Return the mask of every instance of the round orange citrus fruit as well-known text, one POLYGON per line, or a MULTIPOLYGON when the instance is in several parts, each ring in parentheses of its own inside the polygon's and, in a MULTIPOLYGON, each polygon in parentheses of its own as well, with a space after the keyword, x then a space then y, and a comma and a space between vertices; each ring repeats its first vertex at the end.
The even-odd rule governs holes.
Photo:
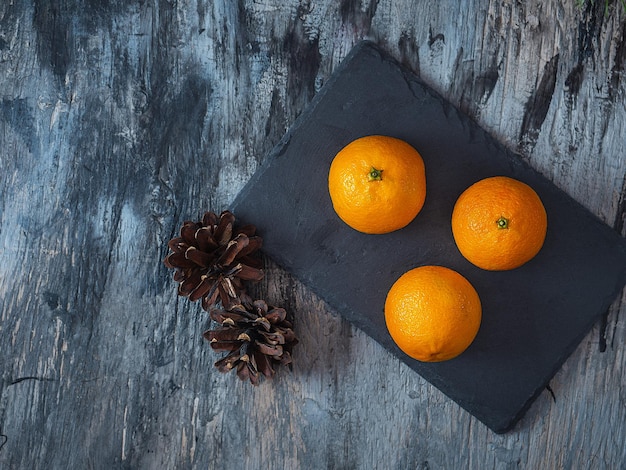
POLYGON ((479 295, 467 279, 454 270, 440 266, 422 266, 411 270, 402 275, 393 285, 387 295, 384 311, 386 324, 391 337, 401 350, 409 356, 423 362, 440 362, 456 357, 466 350, 473 341, 479 329, 482 316, 482 309, 479 295))
POLYGON ((340 150, 331 163, 328 178, 328 187, 333 207, 338 216, 348 225, 358 231, 373 234, 380 234, 392 232, 408 225, 422 209, 426 194, 425 167, 421 155, 410 145, 402 140, 387 136, 373 135, 356 139, 340 150))
POLYGON ((514 269, 524 264, 534 257, 543 246, 547 229, 547 215, 541 199, 531 187, 518 180, 502 176, 495 176, 478 181, 464 191, 458 199, 454 206, 451 223, 454 240, 462 255, 469 261, 482 269, 496 271, 514 269))

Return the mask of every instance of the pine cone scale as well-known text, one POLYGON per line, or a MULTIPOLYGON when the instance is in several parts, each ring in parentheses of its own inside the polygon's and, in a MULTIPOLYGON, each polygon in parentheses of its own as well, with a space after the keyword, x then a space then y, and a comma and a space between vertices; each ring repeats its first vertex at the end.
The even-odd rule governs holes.
POLYGON ((239 254, 240 258, 243 258, 250 254, 255 252, 261 249, 263 242, 261 237, 255 236, 248 236, 248 243, 246 247, 242 248, 239 254))
POLYGON ((210 254, 192 246, 188 248, 185 252, 185 258, 190 261, 192 261, 196 265, 205 268, 211 267, 214 263, 215 257, 210 254))
POLYGON ((249 240, 247 236, 242 234, 238 234, 235 238, 228 242, 225 250, 218 259, 217 263, 222 266, 227 266, 231 265, 238 256, 242 249, 248 245, 249 240))
POLYGON ((186 246, 185 242, 184 241, 181 237, 176 237, 178 238, 171 239, 168 243, 168 248, 172 251, 176 253, 180 253, 184 251, 186 246))
POLYGON ((202 281, 202 272, 194 271, 182 281, 179 285, 179 294, 183 296, 189 296, 199 285, 202 281))
POLYGON ((193 268, 197 265, 191 260, 186 257, 184 252, 174 252, 165 258, 164 262, 167 267, 177 269, 184 269, 193 268))
POLYGON ((275 369, 272 367, 270 359, 265 355, 257 352, 254 356, 257 366, 257 370, 266 377, 271 378, 275 375, 275 369))
POLYGON ((256 226, 255 226, 251 224, 247 224, 238 228, 237 231, 238 234, 244 234, 251 238, 255 235, 256 231, 256 226))
POLYGON ((233 369, 239 361, 241 355, 238 347, 236 350, 234 350, 226 356, 219 360, 215 363, 215 367, 221 372, 227 372, 233 369))
POLYGON ((290 352, 286 351, 284 351, 283 355, 280 359, 280 364, 283 365, 287 365, 292 363, 293 362, 292 357, 290 352))
POLYGON ((213 238, 213 234, 211 229, 207 227, 201 227, 196 231, 195 235, 195 239, 198 245, 198 248, 204 252, 208 252, 216 249, 220 246, 213 238))
POLYGON ((211 348, 216 351, 223 352, 229 352, 237 350, 238 351, 241 345, 239 341, 215 341, 210 344, 211 348))
POLYGON ((203 216, 202 225, 204 226, 211 227, 215 226, 218 222, 218 218, 216 214, 213 212, 206 212, 203 216))
POLYGON ((260 269, 251 267, 242 263, 238 263, 229 270, 228 273, 236 274, 238 278, 243 279, 241 280, 259 281, 263 278, 264 272, 260 269))
POLYGON ((256 340, 255 344, 259 351, 266 356, 279 357, 283 355, 283 350, 282 346, 278 345, 270 345, 256 340))
POLYGON ((260 237, 255 237, 251 247, 247 233, 255 234, 255 226, 244 226, 244 234, 234 227, 235 217, 230 211, 224 211, 218 216, 212 212, 205 213, 201 222, 185 221, 180 230, 180 236, 173 239, 167 244, 171 252, 164 260, 164 264, 169 268, 175 269, 174 280, 180 283, 178 292, 182 296, 187 296, 193 301, 202 299, 202 308, 208 311, 219 300, 225 305, 231 304, 244 290, 243 281, 260 281, 264 275, 263 270, 249 265, 248 261, 260 267, 260 260, 256 260, 251 255, 257 252, 262 243, 260 237), (246 263, 242 262, 242 253, 246 254, 246 263))
POLYGON ((215 350, 231 351, 226 358, 221 359, 214 364, 220 370, 236 368, 238 377, 243 380, 248 380, 253 384, 257 384, 260 373, 266 377, 272 377, 275 371, 271 364, 288 364, 292 362, 290 350, 298 341, 287 318, 286 309, 270 306, 263 300, 252 301, 248 296, 243 296, 240 303, 234 304, 227 308, 213 308, 210 312, 210 318, 220 324, 216 329, 205 331, 204 336, 215 350))
POLYGON ((210 318, 218 323, 222 324, 227 320, 234 322, 242 322, 245 317, 242 315, 233 311, 226 312, 225 310, 216 308, 212 308, 210 312, 210 318))
POLYGON ((278 332, 273 333, 267 332, 260 332, 260 333, 263 337, 265 343, 273 345, 280 344, 285 344, 286 340, 284 335, 282 333, 278 332))
POLYGON ((240 329, 236 328, 221 328, 223 329, 211 330, 205 332, 204 336, 210 343, 216 344, 216 348, 220 343, 239 342, 237 343, 241 346, 242 340, 240 339, 241 335, 245 333, 245 330, 240 329))
POLYGON ((297 338, 290 325, 290 327, 288 328, 278 328, 278 330, 283 338, 285 342, 280 344, 288 344, 292 343, 297 342, 297 338))
POLYGON ((183 225, 180 232, 182 240, 186 245, 191 246, 195 244, 195 234, 197 230, 198 226, 194 222, 187 221, 183 225))
POLYGON ((286 317, 286 310, 283 308, 275 308, 268 312, 265 316, 265 317, 270 323, 274 324, 279 323, 285 321, 286 317))
POLYGON ((211 289, 214 283, 214 282, 202 275, 202 279, 199 284, 193 291, 188 294, 190 301, 196 301, 200 299, 206 295, 211 289))
POLYGON ((218 298, 224 298, 228 295, 221 289, 220 283, 214 283, 209 291, 206 295, 202 297, 201 302, 202 307, 205 311, 209 311, 212 307, 212 306, 216 304, 218 298))
POLYGON ((219 222, 214 232, 213 237, 218 243, 220 245, 225 245, 231 240, 233 233, 233 226, 235 219, 234 215, 226 210, 220 215, 219 222))

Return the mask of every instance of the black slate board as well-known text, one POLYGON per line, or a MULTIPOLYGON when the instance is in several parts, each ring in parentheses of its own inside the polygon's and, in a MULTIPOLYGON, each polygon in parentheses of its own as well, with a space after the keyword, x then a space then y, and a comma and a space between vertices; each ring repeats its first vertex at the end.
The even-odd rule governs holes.
POLYGON ((232 209, 240 221, 256 224, 264 240, 264 252, 307 285, 330 305, 498 434, 511 429, 601 315, 606 311, 626 282, 626 241, 493 139, 477 125, 370 42, 357 45, 234 201, 232 209), (409 226, 386 236, 361 234, 344 225, 334 213, 327 190, 327 173, 332 158, 343 146, 358 137, 372 134, 390 135, 408 141, 424 156, 427 178, 427 197, 423 210, 409 226), (428 264, 445 265, 462 273, 476 288, 483 304, 483 321, 477 337, 465 354, 445 363, 427 364, 410 359, 396 347, 387 332, 382 311, 387 290, 402 273, 414 267, 428 264), (542 198, 548 214, 549 228, 545 244, 539 255, 522 267, 509 272, 487 272, 474 267, 461 256, 454 243, 449 223, 455 200, 465 188, 477 180, 494 175, 508 175, 530 184, 542 198))

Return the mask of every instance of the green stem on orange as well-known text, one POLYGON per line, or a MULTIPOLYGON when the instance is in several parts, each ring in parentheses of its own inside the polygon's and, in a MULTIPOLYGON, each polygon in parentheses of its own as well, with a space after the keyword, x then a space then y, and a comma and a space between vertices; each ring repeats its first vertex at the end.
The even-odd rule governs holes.
POLYGON ((379 170, 373 167, 369 170, 368 177, 368 181, 378 181, 382 180, 382 174, 383 170, 379 170))
POLYGON ((499 229, 506 229, 508 228, 509 220, 506 218, 502 216, 496 221, 496 223, 499 229))

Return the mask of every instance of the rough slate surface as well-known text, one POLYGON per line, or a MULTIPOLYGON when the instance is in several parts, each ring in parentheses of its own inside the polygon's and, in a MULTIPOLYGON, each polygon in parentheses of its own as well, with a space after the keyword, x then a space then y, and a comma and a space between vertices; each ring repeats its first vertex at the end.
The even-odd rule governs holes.
POLYGON ((264 252, 309 286, 342 315, 394 353, 493 430, 504 433, 513 426, 595 322, 604 313, 626 282, 626 241, 548 181, 504 149, 475 124, 369 42, 359 44, 312 104, 232 205, 237 217, 257 225, 265 241, 264 252), (333 212, 325 182, 330 161, 341 148, 353 139, 369 134, 393 135, 412 144, 424 157, 427 176, 427 199, 423 210, 409 227, 387 235, 363 235, 344 225, 333 212), (399 352, 386 331, 383 313, 384 298, 391 285, 406 270, 424 264, 438 264, 450 267, 465 275, 476 288, 483 304, 483 321, 476 340, 464 354, 453 360, 437 364, 423 364, 399 352), (521 268, 507 272, 487 272, 470 265, 456 249, 449 226, 454 201, 464 189, 477 180, 494 175, 507 175, 528 183, 541 197, 548 213, 549 227, 545 245, 537 257, 521 268))

